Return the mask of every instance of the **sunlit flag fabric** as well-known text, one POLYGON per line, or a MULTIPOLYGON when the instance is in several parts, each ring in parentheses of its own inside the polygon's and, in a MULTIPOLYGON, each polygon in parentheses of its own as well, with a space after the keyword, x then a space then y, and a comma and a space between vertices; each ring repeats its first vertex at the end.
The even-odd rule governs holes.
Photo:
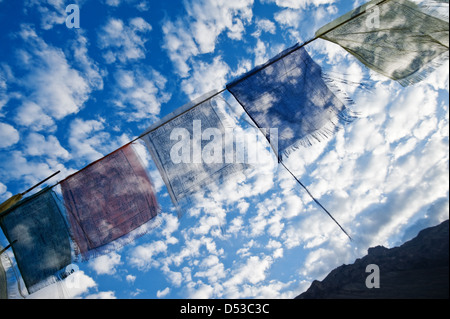
POLYGON ((0 205, 0 216, 4 210, 5 212, 6 210, 14 205, 22 199, 23 195, 22 194, 18 194, 13 196, 1 204, 0 205))
POLYGON ((128 144, 70 176, 60 183, 64 200, 68 213, 68 217, 73 237, 76 243, 77 252, 85 260, 109 252, 126 243, 130 242, 138 236, 145 234, 149 229, 157 225, 154 221, 160 210, 154 191, 152 183, 140 159, 134 150, 132 144, 128 144), (117 241, 120 237, 120 245, 117 241))
POLYGON ((226 114, 225 101, 219 97, 211 98, 216 93, 210 93, 181 107, 147 129, 142 136, 155 162, 166 185, 172 200, 181 215, 184 205, 190 203, 191 195, 206 186, 214 183, 218 185, 235 173, 244 171, 250 167, 247 163, 237 162, 233 156, 233 141, 228 139, 231 135, 226 132, 233 132, 233 123, 226 114))
MULTIPOLYGON (((0 299, 6 299, 8 298, 7 289, 7 281, 6 274, 5 270, 3 266, 2 260, 0 259, 0 299)), ((4 250, 3 249, 3 248, 0 244, 0 251, 4 250)), ((1 254, 0 257, 1 258, 1 254)))
POLYGON ((50 188, 46 188, 34 195, 26 198, 2 214, 0 218, 0 224, 6 237, 11 245, 21 275, 29 293, 32 293, 60 279, 58 273, 71 263, 72 259, 72 250, 69 232, 66 221, 58 204, 56 196, 50 188))
MULTIPOLYGON (((10 251, 12 256, 11 248, 5 247, 5 248, 0 245, 0 251, 4 253, 0 253, 0 299, 12 299, 25 298, 24 292, 22 288, 22 282, 20 279, 20 275, 13 264, 13 262, 9 254, 10 251)), ((58 271, 57 277, 60 278, 58 271)))
POLYGON ((445 7, 444 3, 449 1, 438 1, 428 0, 419 5, 407 0, 372 0, 366 4, 346 14, 318 30, 316 36, 335 43, 341 46, 369 68, 399 82, 403 86, 412 85, 422 80, 438 66, 448 59, 449 39, 448 4, 445 9, 438 10, 439 6, 445 7))
POLYGON ((305 49, 300 44, 286 50, 228 85, 227 88, 239 102, 251 118, 266 136, 280 161, 294 149, 300 146, 308 146, 329 136, 336 130, 341 120, 350 121, 354 118, 351 111, 344 105, 344 101, 335 94, 330 88, 331 82, 326 81, 320 66, 314 62, 305 49), (268 133, 270 128, 278 128, 278 139, 273 139, 268 133))

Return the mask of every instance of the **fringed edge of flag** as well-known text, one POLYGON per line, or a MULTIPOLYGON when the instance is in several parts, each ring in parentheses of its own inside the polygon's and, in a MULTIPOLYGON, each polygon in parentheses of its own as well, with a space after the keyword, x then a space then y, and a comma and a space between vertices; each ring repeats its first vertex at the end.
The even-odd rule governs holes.
POLYGON ((338 79, 329 75, 330 74, 323 73, 322 78, 330 90, 343 104, 343 109, 341 110, 333 109, 334 115, 324 126, 314 132, 307 135, 297 141, 279 153, 279 161, 283 161, 283 159, 287 159, 294 152, 301 147, 307 148, 330 138, 338 131, 342 129, 347 124, 352 122, 361 116, 360 114, 352 110, 349 106, 355 105, 353 99, 342 89, 336 84, 339 82, 345 83, 343 79, 338 79))
POLYGON ((437 57, 420 68, 419 70, 408 76, 400 79, 394 79, 398 82, 404 87, 407 87, 418 83, 426 79, 430 75, 438 68, 442 66, 449 58, 449 51, 446 51, 437 57))
POLYGON ((449 20, 449 3, 447 0, 446 2, 430 0, 425 0, 424 2, 420 3, 417 4, 420 10, 424 13, 437 18, 448 22, 449 20))
POLYGON ((147 234, 162 224, 162 219, 160 215, 160 209, 158 209, 157 215, 149 220, 145 223, 139 226, 130 232, 116 239, 109 243, 89 250, 85 252, 82 252, 78 250, 76 252, 76 260, 73 262, 85 262, 92 259, 105 255, 109 254, 118 250, 122 248, 131 243, 137 239, 147 234))
POLYGON ((203 181, 187 191, 182 197, 172 201, 177 211, 179 220, 183 217, 186 211, 191 208, 195 205, 193 198, 193 195, 197 192, 203 189, 204 190, 208 188, 214 184, 220 185, 231 178, 234 175, 238 173, 243 173, 247 178, 249 171, 255 167, 249 164, 243 163, 230 163, 223 168, 217 172, 207 181, 203 182, 203 181))
POLYGON ((289 158, 290 155, 301 147, 307 148, 330 138, 335 135, 336 132, 342 129, 344 125, 352 122, 359 117, 357 113, 345 107, 343 110, 339 112, 331 119, 330 119, 326 125, 314 132, 309 134, 296 142, 281 152, 279 160, 282 161, 285 159, 289 158))
POLYGON ((38 283, 31 286, 27 288, 29 294, 32 294, 40 290, 63 280, 59 274, 65 272, 65 267, 58 271, 53 275, 43 280, 38 283))
MULTIPOLYGON (((356 90, 356 89, 368 92, 373 92, 375 85, 373 81, 366 77, 363 78, 357 82, 346 78, 352 76, 349 74, 345 74, 339 73, 332 71, 323 72, 322 79, 328 84, 330 84, 330 89, 333 89, 334 87, 338 88, 338 84, 349 87, 356 90)), ((340 90, 332 93, 343 95, 339 91, 346 92, 342 89, 339 88, 340 90)), ((348 98, 348 95, 345 93, 345 98, 348 98)), ((350 103, 355 104, 353 101, 350 103)))

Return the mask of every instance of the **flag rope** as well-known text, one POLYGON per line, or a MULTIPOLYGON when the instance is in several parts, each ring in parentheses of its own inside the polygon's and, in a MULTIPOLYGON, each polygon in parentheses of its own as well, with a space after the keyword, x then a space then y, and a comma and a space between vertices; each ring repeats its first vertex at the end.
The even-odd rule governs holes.
POLYGON ((352 238, 339 223, 323 205, 315 198, 304 184, 294 175, 282 161, 279 161, 298 183, 301 187, 302 186, 309 196, 313 199, 315 203, 321 207, 328 215, 340 228, 347 236, 352 242, 352 238))
MULTIPOLYGON (((293 49, 286 52, 270 62, 258 69, 253 70, 245 75, 246 76, 229 83, 237 83, 254 74, 301 48, 302 48, 318 39, 324 35, 334 30, 344 24, 364 14, 365 10, 355 15, 323 33, 315 36, 299 45, 293 47, 293 49)), ((133 143, 159 128, 168 122, 178 117, 200 105, 209 99, 221 94, 228 89, 225 87, 204 99, 196 103, 189 108, 185 110, 181 113, 176 115, 172 118, 164 122, 160 123, 156 126, 149 129, 121 147, 119 149, 127 146, 133 143)), ((333 217, 320 203, 309 191, 297 178, 284 164, 280 159, 279 161, 289 172, 295 179, 307 192, 316 203, 331 217, 347 236, 351 239, 351 238, 348 234, 339 224, 333 217)), ((379 5, 392 0, 382 0, 376 5, 379 5)), ((98 161, 117 151, 115 150, 102 157, 98 161)), ((64 180, 62 180, 50 187, 52 188, 60 184, 64 180)), ((80 171, 86 168, 87 167, 80 169, 80 171)))
MULTIPOLYGON (((365 11, 361 11, 356 15, 336 26, 332 28, 321 34, 315 36, 299 45, 293 47, 293 49, 288 51, 281 55, 276 59, 265 65, 260 69, 255 70, 252 72, 250 72, 244 77, 231 82, 229 83, 237 83, 267 67, 275 62, 309 44, 318 39, 322 36, 332 31, 342 25, 356 18, 365 13, 365 11)), ((227 90, 227 86, 217 91, 213 94, 204 99, 196 103, 189 108, 185 110, 181 113, 166 121, 158 124, 157 126, 150 129, 146 131, 130 141, 119 148, 117 150, 127 146, 133 143, 149 134, 164 125, 168 122, 180 116, 198 106, 205 102, 205 101, 214 97, 222 93, 227 90)), ((116 150, 111 152, 99 159, 100 160, 115 152, 116 150)), ((382 0, 378 5, 391 0, 382 0)), ((62 181, 58 181, 53 187, 57 186, 62 181)))

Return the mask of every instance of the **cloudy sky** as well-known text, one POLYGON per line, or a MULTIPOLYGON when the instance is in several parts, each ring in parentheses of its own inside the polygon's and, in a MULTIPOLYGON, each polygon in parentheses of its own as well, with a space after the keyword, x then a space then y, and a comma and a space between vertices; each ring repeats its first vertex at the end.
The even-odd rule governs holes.
MULTIPOLYGON (((111 254, 73 265, 79 270, 68 281, 50 286, 28 297, 40 298, 292 298, 307 289, 313 280, 322 279, 333 268, 365 255, 368 247, 379 245, 393 247, 416 235, 420 229, 437 224, 449 217, 449 76, 447 63, 418 85, 404 88, 397 83, 368 70, 338 46, 318 39, 306 48, 317 63, 336 78, 365 83, 367 88, 351 84, 341 86, 355 101, 354 110, 360 113, 360 118, 339 131, 333 138, 292 153, 286 163, 296 175, 334 216, 355 240, 350 241, 327 215, 319 209, 283 168, 271 165, 273 156, 262 138, 256 144, 266 160, 247 175, 238 175, 216 191, 197 194, 189 210, 179 219, 162 180, 144 147, 138 141, 134 146, 146 163, 157 190, 162 209, 160 226, 141 238, 111 254)), ((16 1, 0 0, 0 202, 24 190, 56 171, 62 171, 52 182, 60 180, 139 136, 149 125, 193 99, 213 89, 222 89, 228 82, 294 44, 311 38, 317 29, 363 2, 336 0, 195 0, 175 1, 136 0, 24 0, 16 1), (66 27, 66 6, 77 3, 80 9, 80 29, 66 27)), ((236 117, 245 124, 245 116, 230 94, 223 93, 236 117)), ((248 126, 243 131, 251 135, 254 129, 248 126)), ((0 234, 0 243, 5 247, 6 239, 0 234)))

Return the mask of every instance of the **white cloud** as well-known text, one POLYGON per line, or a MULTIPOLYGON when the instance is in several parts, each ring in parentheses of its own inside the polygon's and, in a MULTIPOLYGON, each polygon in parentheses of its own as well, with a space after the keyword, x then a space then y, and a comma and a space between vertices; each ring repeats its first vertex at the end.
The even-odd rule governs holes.
POLYGON ((66 56, 62 50, 49 45, 37 35, 34 29, 27 25, 23 25, 19 34, 25 44, 24 49, 17 50, 17 56, 20 63, 20 68, 26 71, 23 77, 14 79, 15 83, 19 84, 27 94, 26 98, 22 97, 22 103, 18 108, 14 118, 17 124, 29 126, 36 130, 49 129, 54 129, 54 119, 58 120, 78 112, 89 98, 89 94, 95 89, 101 88, 99 76, 92 63, 88 65, 89 60, 83 51, 76 53, 76 63, 80 63, 82 67, 96 81, 92 83, 84 78, 83 74, 72 67, 69 63, 66 56))
POLYGON ((10 68, 4 64, 2 66, 0 63, 0 118, 4 116, 1 112, 2 108, 8 103, 9 99, 9 97, 7 93, 8 84, 8 82, 7 78, 9 76, 5 73, 9 71, 10 74, 10 68))
POLYGON ((253 51, 254 55, 255 55, 254 64, 255 65, 260 65, 264 63, 269 59, 269 55, 268 55, 266 43, 265 44, 262 40, 258 39, 257 42, 256 46, 253 51))
POLYGON ((226 272, 224 264, 220 262, 219 258, 214 255, 210 255, 200 262, 199 266, 201 270, 194 273, 194 277, 206 278, 210 285, 216 283, 221 279, 226 278, 226 272))
POLYGON ((198 200, 199 202, 196 208, 200 211, 202 216, 199 219, 197 225, 190 230, 193 234, 200 235, 214 234, 223 224, 225 219, 225 211, 218 203, 213 200, 209 198, 203 198, 202 200, 198 200))
POLYGON ((120 109, 119 113, 127 121, 140 121, 144 120, 149 124, 153 122, 157 119, 161 109, 161 105, 168 102, 171 98, 171 94, 166 92, 167 79, 154 69, 139 68, 135 70, 119 70, 114 74, 117 85, 114 91, 113 103, 120 109))
POLYGON ((263 2, 271 3, 275 3, 277 6, 286 8, 297 9, 303 9, 308 6, 311 5, 317 6, 334 3, 337 0, 264 0, 263 2))
POLYGON ((161 235, 165 236, 166 238, 166 242, 172 244, 176 243, 178 240, 174 237, 171 235, 177 230, 178 230, 180 223, 179 224, 179 219, 175 216, 170 214, 164 213, 160 215, 164 221, 164 225, 162 230, 161 231, 161 235))
POLYGON ((280 11, 275 14, 274 19, 280 24, 285 27, 291 27, 296 29, 299 27, 300 23, 302 20, 301 18, 303 14, 301 11, 289 9, 285 9, 285 10, 280 11))
POLYGON ((80 118, 75 118, 70 125, 70 132, 69 143, 73 157, 79 160, 85 159, 90 162, 97 160, 103 156, 102 150, 105 151, 105 141, 109 139, 110 135, 103 131, 104 127, 103 120, 84 120, 80 118))
POLYGON ((151 25, 142 18, 140 16, 129 20, 127 26, 121 19, 110 18, 106 24, 101 30, 98 35, 98 44, 101 49, 106 50, 103 56, 107 63, 113 63, 118 60, 122 63, 145 58, 146 52, 145 43, 149 40, 147 35, 152 29, 151 25))
POLYGON ((236 71, 231 72, 230 76, 234 79, 242 75, 251 70, 252 66, 252 63, 250 59, 245 58, 241 60, 240 60, 237 67, 236 71))
POLYGON ((116 267, 122 264, 121 260, 121 256, 115 252, 113 252, 107 255, 102 255, 90 261, 89 262, 89 267, 91 267, 97 274, 102 275, 111 275, 116 273, 116 267))
POLYGON ((106 291, 97 293, 93 294, 90 294, 86 296, 85 295, 85 299, 117 299, 114 292, 112 291, 106 291))
POLYGON ((402 138, 410 135, 414 128, 416 128, 418 123, 421 122, 428 117, 432 116, 435 112, 437 105, 437 92, 431 90, 423 86, 421 87, 414 87, 414 89, 406 90, 406 94, 402 94, 399 98, 393 101, 393 105, 389 111, 389 120, 386 129, 386 137, 391 143, 397 141, 402 138), (408 105, 408 111, 405 110, 404 105, 408 105))
POLYGON ((169 266, 166 264, 164 264, 161 268, 164 274, 171 284, 177 287, 180 287, 183 281, 183 274, 180 272, 170 270, 169 266))
POLYGON ((240 39, 244 30, 244 23, 249 22, 252 17, 252 12, 251 7, 253 4, 253 0, 247 0, 239 1, 235 0, 222 2, 207 0, 197 0, 186 2, 185 6, 189 17, 193 18, 192 29, 194 38, 198 44, 202 53, 208 53, 214 51, 216 39, 223 31, 227 31, 227 35, 232 39, 240 39))
POLYGON ((128 274, 126 277, 126 281, 129 283, 133 284, 135 282, 136 278, 136 276, 128 274))
POLYGON ((324 248, 319 248, 311 251, 307 256, 302 269, 300 272, 300 275, 310 279, 315 279, 320 280, 333 269, 341 265, 352 257, 352 253, 348 245, 339 245, 335 242, 324 248))
POLYGON ((222 2, 207 0, 194 0, 184 2, 187 13, 185 17, 179 18, 174 22, 168 20, 163 24, 164 42, 164 47, 168 52, 170 58, 175 65, 178 74, 182 77, 186 77, 190 69, 188 62, 190 58, 202 54, 214 52, 218 37, 225 32, 230 39, 240 40, 245 30, 244 26, 250 22, 252 18, 252 10, 253 0, 247 0, 239 1, 235 0, 222 2))
POLYGON ((237 269, 232 272, 232 277, 223 282, 223 286, 225 289, 225 296, 232 299, 237 298, 241 298, 242 296, 240 292, 242 288, 240 287, 243 283, 247 283, 255 285, 265 280, 266 276, 266 271, 269 269, 273 262, 273 259, 269 257, 265 257, 261 258, 257 256, 252 256, 247 259, 246 263, 241 266, 237 269))
POLYGON ((35 0, 25 0, 26 11, 31 10, 39 12, 41 16, 41 28, 45 30, 51 29, 56 25, 60 24, 64 24, 67 16, 67 14, 65 11, 66 6, 64 1, 58 0, 49 0, 45 1, 35 0))
POLYGON ((275 34, 276 32, 276 27, 275 23, 268 19, 264 19, 256 18, 256 20, 255 22, 257 30, 251 35, 257 38, 259 38, 261 36, 262 32, 266 32, 271 34, 275 34))
POLYGON ((230 223, 229 221, 229 225, 227 229, 227 233, 234 234, 238 235, 237 234, 243 229, 244 222, 243 218, 239 216, 239 217, 234 218, 230 223))
POLYGON ((171 290, 169 289, 171 288, 167 287, 166 288, 162 290, 158 290, 156 294, 157 296, 157 298, 163 298, 169 294, 171 290))
POLYGON ((21 192, 25 190, 29 187, 36 184, 57 171, 60 170, 63 174, 67 172, 66 168, 61 164, 54 161, 37 161, 30 159, 20 151, 13 151, 6 153, 0 153, 0 177, 5 182, 12 180, 22 180, 21 192))
POLYGON ((273 249, 273 253, 272 256, 274 259, 277 258, 282 258, 283 256, 284 250, 281 242, 272 239, 271 238, 266 246, 266 248, 271 249, 273 249))
POLYGON ((102 117, 97 120, 84 120, 80 118, 76 118, 70 123, 69 136, 68 140, 70 147, 71 155, 73 159, 82 164, 88 162, 92 162, 115 150, 129 142, 131 138, 125 134, 125 133, 117 137, 112 137, 110 133, 108 133, 108 127, 105 126, 105 121, 102 117))
POLYGON ((146 0, 141 0, 143 1, 137 0, 106 0, 106 4, 112 7, 118 7, 124 3, 130 5, 134 5, 134 7, 140 11, 148 11, 150 8, 149 2, 146 0))
POLYGON ((11 192, 7 191, 7 186, 0 182, 0 202, 2 202, 10 198, 13 194, 11 192))
POLYGON ((106 73, 106 71, 100 69, 98 65, 89 55, 89 48, 90 44, 86 36, 84 36, 81 30, 77 35, 77 37, 73 40, 71 48, 72 63, 77 66, 82 73, 85 79, 93 90, 103 90, 103 77, 106 73))
POLYGON ((130 265, 137 268, 142 271, 145 271, 155 266, 159 266, 159 262, 153 258, 161 253, 166 252, 168 247, 163 241, 156 241, 151 243, 138 246, 134 248, 130 255, 129 260, 130 265))
POLYGON ((106 0, 105 2, 107 5, 116 7, 120 5, 119 4, 121 3, 121 0, 106 0))
POLYGON ((25 101, 19 108, 18 112, 14 119, 19 125, 26 126, 33 130, 37 131, 41 131, 45 129, 47 131, 52 132, 56 130, 55 122, 51 116, 47 115, 41 107, 37 104, 33 102, 29 101, 25 101))
POLYGON ((50 135, 46 137, 40 134, 32 132, 27 136, 25 144, 26 144, 25 151, 26 154, 32 156, 46 156, 50 158, 58 158, 64 160, 70 159, 70 155, 68 151, 61 146, 59 141, 54 135, 50 135))
POLYGON ((212 238, 202 235, 195 239, 195 236, 190 236, 189 240, 185 240, 184 244, 179 252, 173 253, 164 258, 164 269, 169 270, 169 265, 174 265, 178 267, 185 261, 189 261, 196 258, 201 255, 201 249, 204 247, 209 254, 220 255, 218 254, 223 253, 223 250, 218 251, 216 245, 216 244, 212 238))
POLYGON ((177 19, 175 22, 167 21, 163 24, 162 28, 164 35, 164 42, 163 46, 168 52, 169 57, 174 65, 178 74, 183 77, 185 77, 189 74, 190 68, 187 61, 192 57, 198 55, 200 52, 192 36, 186 31, 187 27, 182 19, 177 19))
POLYGON ((30 53, 33 55, 32 60, 24 61, 31 71, 25 78, 23 84, 33 90, 32 99, 45 111, 58 120, 70 114, 76 113, 87 99, 90 88, 79 72, 71 68, 63 52, 59 49, 51 47, 40 39, 33 36, 26 35, 24 40, 35 44, 30 53))
POLYGON ((181 84, 183 91, 192 99, 196 98, 210 91, 219 89, 225 86, 227 82, 227 76, 230 70, 228 65, 224 62, 220 56, 218 56, 209 64, 201 61, 194 65, 192 75, 188 78, 183 80, 181 84))
POLYGON ((200 281, 196 282, 196 283, 192 282, 187 286, 189 290, 189 298, 192 299, 211 299, 214 293, 214 288, 210 285, 204 284, 204 283, 200 281))
POLYGON ((0 121, 0 148, 6 148, 11 146, 15 144, 19 141, 20 137, 19 132, 12 126, 6 123, 1 123, 0 121))

